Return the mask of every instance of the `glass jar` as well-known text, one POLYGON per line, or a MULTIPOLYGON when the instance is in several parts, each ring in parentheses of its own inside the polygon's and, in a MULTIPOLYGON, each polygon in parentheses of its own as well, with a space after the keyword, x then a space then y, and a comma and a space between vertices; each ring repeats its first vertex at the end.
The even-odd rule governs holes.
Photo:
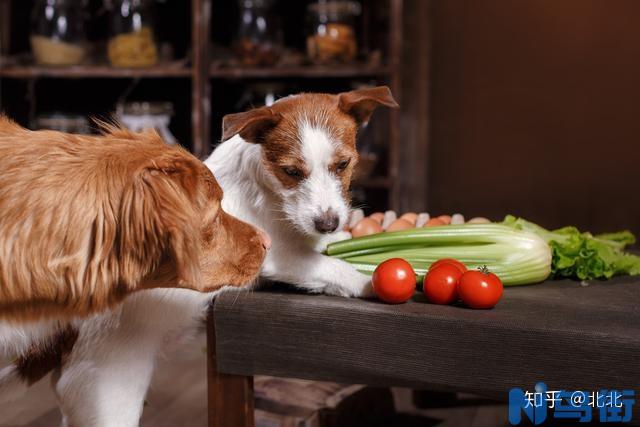
POLYGON ((240 16, 237 35, 234 45, 235 54, 239 62, 245 66, 270 66, 275 64, 278 60, 282 51, 282 31, 276 18, 270 11, 272 2, 268 0, 239 0, 240 16))
POLYGON ((176 139, 169 129, 169 125, 174 111, 173 106, 170 102, 127 102, 129 103, 118 104, 116 111, 116 115, 121 123, 128 129, 132 131, 137 132, 147 129, 155 129, 167 144, 172 145, 177 143, 176 139))
POLYGON ((91 129, 88 121, 85 116, 75 114, 59 112, 54 112, 52 113, 40 114, 36 116, 33 128, 37 130, 54 130, 62 132, 77 134, 91 134, 91 129))
POLYGON ((342 63, 353 61, 357 54, 357 43, 355 27, 355 21, 361 10, 360 4, 353 1, 319 1, 308 5, 307 10, 309 25, 309 32, 307 38, 307 55, 312 62, 319 64, 342 63))
POLYGON ((110 16, 110 34, 107 49, 108 57, 111 65, 115 67, 130 68, 149 67, 158 63, 158 48, 154 34, 153 12, 151 3, 146 0, 114 0, 110 16))
POLYGON ((36 63, 43 65, 56 66, 67 66, 80 64, 85 59, 87 52, 87 46, 85 30, 85 20, 83 4, 83 0, 37 0, 32 13, 32 22, 30 36, 31 47, 36 63))

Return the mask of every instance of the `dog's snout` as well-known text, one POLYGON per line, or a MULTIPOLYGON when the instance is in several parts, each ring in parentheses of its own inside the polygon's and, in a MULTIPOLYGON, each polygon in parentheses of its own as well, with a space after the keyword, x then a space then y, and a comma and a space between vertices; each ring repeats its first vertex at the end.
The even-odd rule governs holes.
POLYGON ((271 245, 272 242, 270 237, 267 233, 262 230, 258 229, 258 236, 262 245, 265 249, 269 249, 271 245))
POLYGON ((323 233, 330 233, 335 231, 338 227, 339 223, 339 216, 330 209, 315 218, 314 217, 314 222, 315 228, 318 232, 323 233))

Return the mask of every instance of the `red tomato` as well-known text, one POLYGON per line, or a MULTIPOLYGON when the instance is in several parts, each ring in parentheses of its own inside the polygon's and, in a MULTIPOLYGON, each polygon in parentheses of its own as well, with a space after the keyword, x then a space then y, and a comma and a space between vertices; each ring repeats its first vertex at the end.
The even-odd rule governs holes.
POLYGON ((479 309, 489 309, 495 306, 501 298, 503 291, 503 285, 498 276, 490 272, 485 268, 480 270, 467 271, 460 279, 458 287, 458 293, 464 304, 472 308, 479 309))
POLYGON ((413 294, 415 290, 416 280, 416 275, 411 265, 403 259, 399 258, 393 258, 380 263, 373 273, 372 280, 373 289, 378 298, 385 302, 394 304, 406 302, 413 294))
POLYGON ((428 270, 432 270, 443 264, 450 264, 455 266, 459 268, 462 274, 463 273, 467 271, 467 268, 464 263, 461 262, 455 259, 449 258, 444 258, 432 263, 428 270))
POLYGON ((457 290, 458 283, 463 273, 456 264, 441 263, 437 268, 430 268, 423 281, 423 291, 429 302, 437 304, 449 304, 457 300, 458 295, 457 290))

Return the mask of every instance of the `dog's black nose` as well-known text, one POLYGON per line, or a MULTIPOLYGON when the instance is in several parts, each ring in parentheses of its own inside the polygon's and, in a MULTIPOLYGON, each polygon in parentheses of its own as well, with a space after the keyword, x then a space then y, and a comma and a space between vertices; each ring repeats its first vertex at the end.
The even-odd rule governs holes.
POLYGON ((338 215, 334 213, 331 209, 329 209, 314 219, 315 228, 318 232, 323 233, 329 233, 334 232, 337 228, 339 224, 339 219, 338 215))

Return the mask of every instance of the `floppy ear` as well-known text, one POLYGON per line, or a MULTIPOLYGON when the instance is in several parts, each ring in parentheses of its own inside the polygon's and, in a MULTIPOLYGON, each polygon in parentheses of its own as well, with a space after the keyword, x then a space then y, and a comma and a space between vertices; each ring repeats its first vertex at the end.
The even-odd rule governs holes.
POLYGON ((358 125, 365 124, 370 118, 374 110, 380 105, 396 108, 399 106, 393 97, 390 90, 387 86, 380 86, 378 87, 360 89, 339 94, 338 97, 339 108, 346 113, 354 117, 358 125))
POLYGON ((239 134, 245 141, 258 143, 262 142, 262 134, 278 124, 282 117, 279 113, 274 113, 269 107, 261 107, 245 112, 227 115, 223 117, 223 124, 222 141, 225 141, 237 134, 239 134))
POLYGON ((159 265, 166 256, 174 260, 177 270, 178 286, 199 289, 202 285, 199 257, 199 221, 195 207, 196 202, 197 170, 193 163, 184 159, 169 158, 165 159, 155 159, 135 176, 131 185, 124 194, 120 219, 121 238, 119 247, 121 259, 122 276, 127 282, 136 284, 159 265))

